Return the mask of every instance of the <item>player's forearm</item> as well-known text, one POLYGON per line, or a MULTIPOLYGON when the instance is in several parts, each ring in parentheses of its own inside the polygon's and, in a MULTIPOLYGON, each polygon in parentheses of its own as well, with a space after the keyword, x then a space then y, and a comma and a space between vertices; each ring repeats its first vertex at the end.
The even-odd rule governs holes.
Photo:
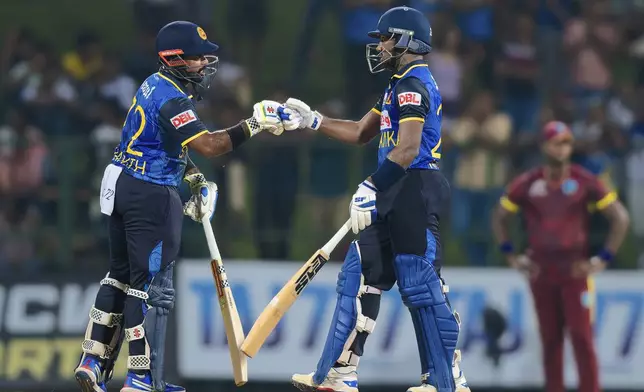
POLYGON ((232 151, 233 147, 231 138, 226 130, 219 130, 221 131, 210 132, 200 137, 201 141, 198 151, 203 155, 210 158, 219 156, 232 151))
POLYGON ((212 132, 208 132, 192 141, 188 146, 200 154, 210 158, 225 154, 237 148, 251 137, 251 132, 246 122, 243 121, 232 127, 223 130, 212 132))
POLYGON ((355 121, 349 120, 332 119, 328 117, 324 117, 320 126, 319 131, 332 138, 350 144, 363 144, 369 141, 367 140, 362 140, 360 127, 360 123, 355 121))
POLYGON ((388 156, 389 159, 402 167, 406 169, 410 166, 419 153, 419 145, 406 145, 404 146, 399 144, 392 150, 388 156))
POLYGON ((627 234, 630 220, 628 213, 622 204, 618 202, 611 206, 609 206, 607 213, 610 224, 609 232, 607 238, 605 248, 614 254, 619 250, 627 234))

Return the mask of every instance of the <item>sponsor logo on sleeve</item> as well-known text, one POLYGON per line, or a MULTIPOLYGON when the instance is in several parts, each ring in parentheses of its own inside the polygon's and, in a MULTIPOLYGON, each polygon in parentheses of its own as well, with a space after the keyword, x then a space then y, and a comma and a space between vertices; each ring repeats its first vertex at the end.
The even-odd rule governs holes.
POLYGON ((420 93, 410 92, 404 92, 406 93, 402 93, 398 94, 398 102, 400 107, 407 105, 411 105, 418 106, 421 104, 421 95, 420 93))
POLYGON ((178 129, 188 124, 197 120, 197 118, 193 110, 187 110, 171 118, 171 122, 175 129, 178 129))

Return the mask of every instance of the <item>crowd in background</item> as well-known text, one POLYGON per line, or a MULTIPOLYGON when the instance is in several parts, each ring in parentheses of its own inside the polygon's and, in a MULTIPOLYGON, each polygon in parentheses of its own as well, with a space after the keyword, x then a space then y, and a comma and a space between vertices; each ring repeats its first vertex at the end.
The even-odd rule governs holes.
MULTIPOLYGON (((369 75, 363 46, 371 41, 365 33, 374 28, 382 12, 400 1, 380 0, 309 0, 304 15, 295 21, 300 27, 296 47, 274 49, 294 51, 293 61, 279 70, 266 71, 256 53, 275 43, 266 42, 267 32, 282 20, 270 17, 271 0, 236 0, 226 16, 231 33, 223 42, 210 33, 213 0, 132 0, 131 10, 137 23, 136 36, 118 53, 106 47, 99 32, 80 26, 75 45, 62 52, 54 50, 51 40, 18 26, 4 37, 0 69, 2 101, 0 123, 0 274, 6 271, 37 271, 106 262, 105 223, 97 208, 97 192, 103 170, 120 136, 124 116, 140 83, 159 68, 153 48, 156 32, 165 23, 180 17, 198 22, 221 47, 219 70, 210 94, 197 104, 200 116, 211 130, 231 126, 251 114, 252 103, 260 99, 284 100, 289 96, 299 96, 326 115, 358 119, 374 104, 388 82, 386 74, 369 75), (313 71, 321 78, 342 78, 344 87, 331 96, 312 96, 297 82, 313 71), (314 43, 323 23, 332 17, 341 31, 332 54, 321 52, 314 43), (262 72, 280 72, 285 80, 267 96, 258 96, 255 86, 262 72), (343 73, 331 75, 315 68, 316 58, 327 55, 336 56, 343 73)), ((427 58, 443 98, 443 169, 452 184, 452 211, 445 223, 444 241, 458 251, 449 263, 482 266, 499 263, 489 227, 490 214, 510 177, 539 163, 539 127, 553 118, 569 123, 576 137, 574 160, 601 177, 620 193, 632 215, 631 250, 623 264, 636 266, 644 251, 644 171, 644 72, 644 0, 411 0, 404 2, 425 12, 433 25, 433 51, 427 58)), ((377 144, 356 149, 304 130, 279 136, 261 135, 236 153, 210 161, 193 157, 207 176, 218 182, 223 194, 215 219, 228 258, 258 257, 265 259, 307 258, 346 218, 348 199, 356 184, 374 169, 377 144), (293 247, 294 238, 304 238, 312 245, 302 251, 293 247), (301 233, 302 221, 310 222, 301 233)), ((193 246, 205 247, 196 226, 187 222, 182 256, 203 256, 193 246)))

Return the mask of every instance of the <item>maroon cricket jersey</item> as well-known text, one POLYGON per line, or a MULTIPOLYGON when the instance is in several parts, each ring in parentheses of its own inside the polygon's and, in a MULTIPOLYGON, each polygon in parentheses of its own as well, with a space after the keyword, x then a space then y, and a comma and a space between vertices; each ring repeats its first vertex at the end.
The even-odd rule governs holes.
POLYGON ((500 202, 501 206, 511 212, 522 211, 526 222, 531 258, 537 262, 572 262, 588 257, 588 240, 589 222, 592 211, 604 209, 618 199, 616 193, 608 190, 595 175, 577 165, 572 165, 567 177, 562 180, 554 182, 547 179, 545 175, 545 168, 541 167, 529 171, 521 175, 511 182, 500 202))

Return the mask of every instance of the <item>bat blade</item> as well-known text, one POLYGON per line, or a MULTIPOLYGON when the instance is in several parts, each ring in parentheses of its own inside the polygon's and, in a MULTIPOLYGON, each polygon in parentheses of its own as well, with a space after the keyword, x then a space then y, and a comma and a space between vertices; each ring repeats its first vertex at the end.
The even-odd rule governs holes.
POLYGON ((270 302, 264 309, 255 322, 251 330, 241 346, 241 351, 247 356, 251 358, 255 356, 284 315, 300 295, 329 259, 329 255, 323 250, 319 249, 291 278, 273 298, 270 302))
POLYGON ((235 384, 239 387, 247 383, 248 379, 247 364, 247 359, 240 350, 241 345, 244 340, 244 334, 242 325, 234 299, 223 264, 220 260, 212 259, 210 265, 217 292, 218 300, 222 314, 233 370, 235 384))

